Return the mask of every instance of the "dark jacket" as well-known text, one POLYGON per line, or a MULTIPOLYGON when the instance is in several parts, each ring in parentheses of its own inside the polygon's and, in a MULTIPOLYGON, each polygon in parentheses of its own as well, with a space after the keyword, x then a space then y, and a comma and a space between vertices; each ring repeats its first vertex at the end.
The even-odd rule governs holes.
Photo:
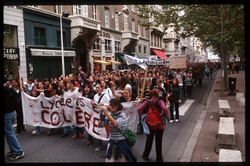
POLYGON ((13 88, 5 87, 4 88, 4 114, 9 113, 15 111, 18 103, 18 95, 14 89, 13 88))
POLYGON ((176 103, 178 102, 179 99, 180 101, 181 97, 181 93, 182 95, 181 89, 179 85, 171 85, 168 90, 168 93, 166 94, 172 93, 173 97, 173 102, 176 103))

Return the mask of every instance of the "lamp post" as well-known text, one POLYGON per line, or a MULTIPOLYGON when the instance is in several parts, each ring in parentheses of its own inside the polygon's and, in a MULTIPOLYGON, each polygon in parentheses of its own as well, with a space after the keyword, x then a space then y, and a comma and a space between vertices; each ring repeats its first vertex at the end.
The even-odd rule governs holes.
POLYGON ((63 41, 63 37, 62 22, 62 17, 68 17, 69 16, 69 12, 68 11, 64 11, 62 12, 62 4, 61 6, 61 10, 62 14, 61 12, 60 19, 60 26, 61 40, 61 49, 62 63, 62 76, 65 76, 65 72, 64 57, 64 50, 63 41))

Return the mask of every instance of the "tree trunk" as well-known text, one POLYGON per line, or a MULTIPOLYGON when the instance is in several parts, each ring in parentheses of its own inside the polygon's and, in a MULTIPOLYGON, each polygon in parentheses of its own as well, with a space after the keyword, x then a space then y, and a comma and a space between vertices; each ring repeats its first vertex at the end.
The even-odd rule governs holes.
POLYGON ((225 73, 224 82, 224 88, 226 89, 223 89, 227 91, 229 89, 228 82, 227 67, 227 56, 225 55, 228 55, 228 51, 227 47, 228 49, 227 44, 224 44, 224 58, 225 56, 224 61, 224 69, 225 73))
POLYGON ((224 93, 225 85, 224 83, 225 79, 224 78, 226 74, 225 71, 225 60, 226 58, 224 52, 223 45, 225 44, 221 43, 220 49, 221 59, 221 91, 220 96, 223 97, 224 97, 224 93))

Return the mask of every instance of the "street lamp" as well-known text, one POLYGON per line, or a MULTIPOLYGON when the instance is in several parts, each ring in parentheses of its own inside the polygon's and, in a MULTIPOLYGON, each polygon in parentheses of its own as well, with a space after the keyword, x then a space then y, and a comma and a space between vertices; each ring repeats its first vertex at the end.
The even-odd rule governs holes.
POLYGON ((64 11, 62 12, 62 4, 61 6, 61 10, 62 14, 61 12, 60 19, 60 25, 61 39, 61 49, 62 63, 62 76, 65 76, 65 72, 64 57, 64 52, 63 41, 63 37, 62 22, 62 17, 68 17, 69 16, 69 12, 68 11, 64 11))

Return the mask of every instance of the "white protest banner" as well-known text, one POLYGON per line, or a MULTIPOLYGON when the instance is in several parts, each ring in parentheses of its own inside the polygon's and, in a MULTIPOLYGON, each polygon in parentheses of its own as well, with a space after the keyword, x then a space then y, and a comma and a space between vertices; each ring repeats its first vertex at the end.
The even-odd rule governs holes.
POLYGON ((164 60, 160 61, 152 60, 151 61, 147 61, 146 64, 149 65, 155 65, 160 66, 161 65, 168 66, 169 65, 169 61, 162 61, 164 60))
POLYGON ((124 56, 126 60, 127 65, 135 64, 139 66, 145 70, 146 70, 147 65, 143 62, 143 59, 141 59, 125 54, 124 55, 124 56))
MULTIPOLYGON (((40 126, 50 128, 57 128, 72 125, 80 127, 85 127, 86 131, 91 135, 97 139, 108 140, 107 135, 105 128, 100 128, 97 126, 100 119, 99 117, 100 107, 93 107, 93 106, 88 98, 81 96, 81 93, 76 93, 64 92, 63 96, 47 98, 42 95, 35 97, 30 96, 22 91, 22 101, 24 120, 24 124, 35 126, 40 126)), ((132 101, 134 102, 129 102, 121 103, 124 107, 122 111, 126 114, 128 122, 128 126, 136 133, 137 125, 139 118, 138 114, 137 109, 140 104, 139 101, 132 101)))

